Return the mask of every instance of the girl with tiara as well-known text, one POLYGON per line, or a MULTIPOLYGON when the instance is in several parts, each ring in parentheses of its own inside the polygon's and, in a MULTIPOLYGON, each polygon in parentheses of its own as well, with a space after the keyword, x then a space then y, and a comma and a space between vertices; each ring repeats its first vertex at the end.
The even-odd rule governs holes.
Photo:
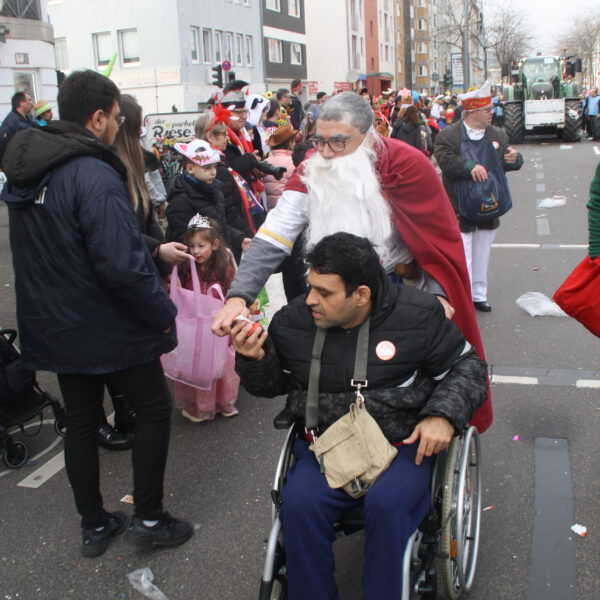
MULTIPOLYGON (((192 268, 189 263, 179 266, 180 283, 186 289, 193 290, 193 280, 190 268, 196 269, 202 294, 207 294, 211 286, 219 284, 224 296, 229 289, 235 273, 235 263, 231 252, 224 243, 219 226, 215 220, 196 214, 189 222, 185 236, 185 242, 194 260, 192 268)), ((234 352, 232 346, 228 355, 223 375, 220 379, 214 381, 211 390, 200 389, 178 382, 174 382, 174 396, 176 406, 182 409, 182 415, 194 423, 214 419, 217 412, 227 418, 238 414, 235 404, 239 388, 239 379, 234 369, 234 352)))

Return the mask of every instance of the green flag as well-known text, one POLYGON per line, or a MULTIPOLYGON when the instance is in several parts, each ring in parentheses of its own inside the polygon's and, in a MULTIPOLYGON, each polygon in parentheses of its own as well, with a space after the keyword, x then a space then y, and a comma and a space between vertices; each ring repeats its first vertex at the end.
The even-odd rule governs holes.
POLYGON ((118 54, 119 53, 115 52, 112 57, 103 74, 105 77, 110 78, 113 68, 117 58, 118 54))

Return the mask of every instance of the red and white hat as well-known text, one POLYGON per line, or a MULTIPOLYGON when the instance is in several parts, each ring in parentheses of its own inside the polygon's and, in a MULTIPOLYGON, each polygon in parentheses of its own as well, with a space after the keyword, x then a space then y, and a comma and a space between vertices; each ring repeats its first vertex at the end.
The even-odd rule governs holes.
POLYGON ((462 101, 463 110, 476 110, 487 107, 492 103, 491 92, 491 83, 488 79, 481 88, 470 91, 464 94, 459 94, 458 99, 462 101))
POLYGON ((195 139, 188 143, 176 143, 173 148, 192 162, 200 166, 208 166, 220 162, 220 155, 218 151, 211 147, 209 143, 203 140, 195 139))

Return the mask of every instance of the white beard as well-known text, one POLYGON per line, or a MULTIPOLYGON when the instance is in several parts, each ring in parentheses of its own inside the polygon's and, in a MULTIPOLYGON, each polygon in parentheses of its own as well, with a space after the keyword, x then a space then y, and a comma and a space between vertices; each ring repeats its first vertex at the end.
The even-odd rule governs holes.
POLYGON ((371 143, 368 137, 356 151, 349 155, 327 160, 317 153, 305 162, 305 173, 302 179, 308 189, 309 198, 308 211, 308 225, 305 235, 308 250, 324 237, 341 231, 368 238, 379 252, 392 233, 391 214, 390 207, 382 195, 381 188, 375 168, 376 156, 371 143))

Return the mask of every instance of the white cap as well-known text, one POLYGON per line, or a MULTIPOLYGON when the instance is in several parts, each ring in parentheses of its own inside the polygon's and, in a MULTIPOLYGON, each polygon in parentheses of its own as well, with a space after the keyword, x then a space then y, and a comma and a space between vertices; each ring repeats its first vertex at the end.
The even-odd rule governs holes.
POLYGON ((200 166, 208 166, 220 162, 220 155, 218 151, 211 147, 209 143, 203 140, 195 139, 188 143, 177 143, 174 145, 174 149, 181 154, 194 163, 200 166))

